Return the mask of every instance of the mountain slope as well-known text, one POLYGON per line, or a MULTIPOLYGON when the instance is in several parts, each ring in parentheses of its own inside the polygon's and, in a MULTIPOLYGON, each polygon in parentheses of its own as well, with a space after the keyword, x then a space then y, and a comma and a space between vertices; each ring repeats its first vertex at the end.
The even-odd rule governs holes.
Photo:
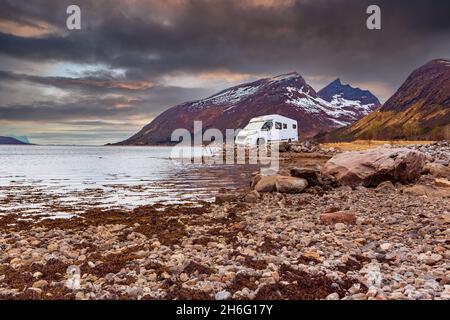
POLYGON ((227 129, 234 129, 243 128, 253 117, 270 114, 278 114, 295 119, 299 122, 299 133, 301 138, 311 137, 319 132, 345 126, 361 118, 363 115, 357 102, 353 101, 353 105, 346 105, 337 101, 329 102, 321 98, 311 86, 296 72, 275 77, 263 79, 257 81, 236 86, 222 91, 206 99, 182 104, 169 109, 156 118, 139 132, 130 138, 117 144, 122 145, 143 145, 166 144, 171 142, 171 135, 174 130, 180 128, 188 129, 192 134, 194 121, 203 121, 203 130, 210 128, 217 128, 223 132, 227 129))
POLYGON ((28 144, 17 139, 10 137, 0 136, 0 145, 25 145, 28 144))
POLYGON ((363 118, 349 127, 336 130, 325 136, 322 140, 336 140, 369 139, 450 139, 450 60, 437 59, 428 63, 414 71, 394 95, 378 110, 363 118))

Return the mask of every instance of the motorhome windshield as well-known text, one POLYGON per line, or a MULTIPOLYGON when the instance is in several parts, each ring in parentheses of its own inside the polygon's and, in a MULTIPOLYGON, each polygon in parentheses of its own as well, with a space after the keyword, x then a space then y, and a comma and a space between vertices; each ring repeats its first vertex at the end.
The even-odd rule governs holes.
POLYGON ((256 122, 251 122, 243 129, 246 130, 260 130, 264 123, 264 121, 254 121, 256 122))

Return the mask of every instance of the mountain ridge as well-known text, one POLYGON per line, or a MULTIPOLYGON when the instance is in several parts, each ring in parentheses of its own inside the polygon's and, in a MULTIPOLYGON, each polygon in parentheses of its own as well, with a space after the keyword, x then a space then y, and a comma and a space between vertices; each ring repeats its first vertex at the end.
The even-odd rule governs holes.
POLYGON ((299 122, 299 132, 301 137, 311 137, 321 131, 344 126, 355 121, 375 109, 379 105, 362 105, 359 100, 348 100, 342 97, 329 102, 322 98, 305 80, 297 71, 272 77, 265 78, 231 87, 223 90, 204 99, 183 103, 166 110, 136 134, 124 141, 117 143, 119 145, 138 145, 171 144, 171 134, 175 129, 182 128, 187 129, 193 134, 193 121, 202 121, 204 130, 211 128, 217 128, 223 132, 227 129, 234 129, 243 128, 251 118, 269 114, 278 114, 295 119, 299 122))
POLYGON ((374 112, 345 128, 341 128, 326 134, 319 135, 317 138, 324 141, 332 141, 362 139, 387 139, 391 140, 400 139, 426 139, 437 140, 450 138, 450 60, 442 59, 435 59, 414 70, 400 87, 386 103, 374 112))

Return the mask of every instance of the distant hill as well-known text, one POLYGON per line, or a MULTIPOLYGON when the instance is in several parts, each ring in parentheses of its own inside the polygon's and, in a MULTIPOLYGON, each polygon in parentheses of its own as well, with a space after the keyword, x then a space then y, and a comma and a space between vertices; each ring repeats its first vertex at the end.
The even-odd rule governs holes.
POLYGON ((11 137, 0 136, 0 145, 26 145, 30 143, 26 143, 15 138, 11 137))
POLYGON ((438 59, 429 62, 413 72, 393 96, 379 109, 351 125, 319 136, 319 140, 328 141, 363 139, 429 139, 433 140, 450 139, 450 60, 438 59))
POLYGON ((30 142, 27 136, 16 136, 12 135, 11 137, 20 141, 26 144, 30 144, 30 142))
POLYGON ((194 121, 203 121, 203 129, 216 128, 225 133, 225 129, 237 129, 242 128, 254 117, 271 114, 279 114, 297 120, 299 124, 298 128, 301 139, 312 137, 319 132, 333 129, 351 124, 379 107, 379 101, 370 92, 353 88, 347 85, 342 85, 340 81, 334 82, 322 91, 323 95, 318 94, 304 79, 300 74, 296 72, 243 84, 224 90, 208 98, 197 101, 184 103, 171 108, 161 114, 136 134, 117 145, 143 145, 166 144, 171 143, 171 135, 174 130, 180 128, 188 129, 192 134, 194 121))

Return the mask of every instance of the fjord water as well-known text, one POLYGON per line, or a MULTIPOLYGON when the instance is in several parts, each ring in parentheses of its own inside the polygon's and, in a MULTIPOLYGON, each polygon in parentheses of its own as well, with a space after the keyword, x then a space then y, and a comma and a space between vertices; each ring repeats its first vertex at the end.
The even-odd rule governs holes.
POLYGON ((132 208, 143 205, 178 203, 189 203, 201 200, 211 201, 221 187, 234 188, 246 186, 252 169, 243 167, 218 165, 192 164, 171 158, 172 148, 168 147, 98 147, 64 146, 0 146, 0 214, 15 212, 22 214, 52 214, 56 216, 67 216, 95 206, 107 209, 114 208, 132 208))
POLYGON ((103 147, 51 146, 0 146, 0 185, 15 183, 59 184, 76 188, 84 188, 92 184, 108 184, 115 183, 132 184, 144 180, 155 180, 163 178, 178 168, 177 163, 170 160, 170 148, 162 147, 141 148, 137 147, 103 147))

